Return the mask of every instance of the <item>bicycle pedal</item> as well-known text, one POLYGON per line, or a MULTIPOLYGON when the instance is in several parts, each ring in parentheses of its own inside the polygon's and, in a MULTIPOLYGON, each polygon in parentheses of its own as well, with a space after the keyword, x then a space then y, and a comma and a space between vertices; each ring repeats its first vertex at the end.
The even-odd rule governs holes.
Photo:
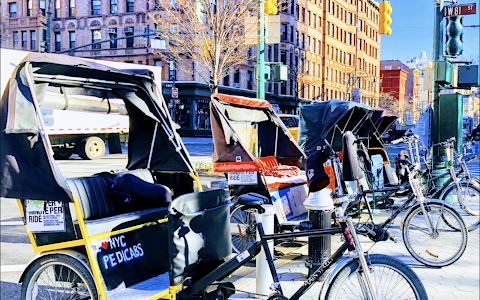
POLYGON ((398 241, 395 235, 389 233, 389 239, 396 243, 398 243, 398 241))

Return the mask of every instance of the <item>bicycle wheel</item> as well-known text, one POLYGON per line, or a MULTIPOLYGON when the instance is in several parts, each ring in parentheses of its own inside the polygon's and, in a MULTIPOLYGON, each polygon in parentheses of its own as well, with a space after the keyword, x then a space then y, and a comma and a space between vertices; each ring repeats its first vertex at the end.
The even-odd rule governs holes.
MULTIPOLYGON (((392 299, 411 299, 424 300, 428 299, 425 289, 419 278, 410 267, 401 261, 393 257, 379 254, 370 255, 371 269, 370 276, 377 300, 392 299)), ((363 277, 363 271, 360 266, 358 258, 351 262, 339 272, 330 285, 327 290, 325 300, 348 299, 369 299, 364 294, 361 285, 366 286, 363 277)))
POLYGON ((244 207, 244 205, 235 204, 232 208, 230 215, 230 220, 232 240, 232 250, 236 253, 241 253, 246 250, 255 243, 256 239, 256 223, 255 218, 253 214, 247 211, 242 210, 244 207))
POLYGON ((466 226, 469 231, 472 231, 480 227, 480 189, 473 184, 469 182, 460 182, 460 191, 458 189, 456 184, 452 184, 447 187, 441 198, 441 200, 445 201, 453 205, 456 211, 459 212, 464 221, 466 226), (463 203, 460 203, 459 194, 463 195, 463 203))
POLYGON ((98 295, 94 280, 86 267, 74 258, 64 255, 56 254, 58 255, 49 255, 42 257, 33 264, 26 273, 22 286, 21 295, 21 300, 50 299, 85 299, 98 300, 98 295))
POLYGON ((425 203, 425 209, 433 227, 433 234, 430 234, 428 224, 422 210, 421 205, 408 212, 402 232, 404 242, 407 249, 414 258, 425 265, 436 267, 442 267, 452 264, 460 258, 466 249, 468 237, 468 232, 462 219, 458 212, 444 205, 435 203, 425 203))

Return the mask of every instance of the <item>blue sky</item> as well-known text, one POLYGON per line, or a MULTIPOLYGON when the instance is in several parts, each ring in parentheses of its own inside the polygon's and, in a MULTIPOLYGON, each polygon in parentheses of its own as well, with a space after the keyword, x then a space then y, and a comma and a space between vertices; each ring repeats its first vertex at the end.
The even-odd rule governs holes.
MULTIPOLYGON (((433 56, 434 13, 434 0, 389 0, 392 7, 392 25, 391 23, 392 35, 381 35, 381 60, 397 59, 405 63, 414 56, 419 57, 421 51, 425 51, 429 60, 432 60, 433 56)), ((479 43, 480 28, 474 28, 468 27, 463 29, 463 56, 479 55, 479 43)), ((464 15, 463 25, 480 25, 480 7, 479 0, 459 0, 458 4, 476 3, 476 15, 464 15)), ((444 5, 451 5, 448 1, 444 5)))

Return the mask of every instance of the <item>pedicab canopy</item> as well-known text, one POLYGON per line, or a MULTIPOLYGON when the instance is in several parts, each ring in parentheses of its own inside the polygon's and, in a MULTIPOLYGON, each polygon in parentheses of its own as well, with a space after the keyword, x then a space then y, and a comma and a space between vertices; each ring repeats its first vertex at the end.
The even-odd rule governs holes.
POLYGON ((367 105, 355 102, 344 101, 336 99, 332 99, 327 101, 306 105, 300 107, 299 144, 302 149, 308 157, 315 152, 318 146, 323 146, 328 143, 335 150, 342 151, 342 137, 345 132, 350 131, 356 135, 362 125, 371 114, 371 109, 367 105))
POLYGON ((154 80, 153 75, 150 70, 120 70, 89 60, 62 55, 39 53, 30 53, 16 68, 4 91, 0 106, 1 110, 0 121, 1 130, 0 135, 1 150, 0 154, 1 180, 0 197, 67 202, 72 200, 72 196, 52 156, 51 145, 44 129, 40 108, 47 91, 65 96, 72 95, 96 96, 101 102, 111 99, 121 99, 125 103, 130 119, 128 163, 126 167, 130 169, 146 168, 155 171, 195 172, 179 137, 176 133, 168 113, 168 109, 154 80))
POLYGON ((397 118, 397 116, 395 112, 380 108, 372 108, 372 114, 362 126, 358 133, 358 137, 366 137, 369 139, 365 141, 367 148, 383 147, 383 142, 381 138, 386 131, 390 128, 397 118))
POLYGON ((275 156, 282 162, 298 161, 305 156, 283 123, 273 109, 272 105, 265 100, 220 94, 212 94, 210 106, 210 117, 214 146, 212 159, 214 172, 232 172, 257 171, 262 169, 257 157, 275 156))

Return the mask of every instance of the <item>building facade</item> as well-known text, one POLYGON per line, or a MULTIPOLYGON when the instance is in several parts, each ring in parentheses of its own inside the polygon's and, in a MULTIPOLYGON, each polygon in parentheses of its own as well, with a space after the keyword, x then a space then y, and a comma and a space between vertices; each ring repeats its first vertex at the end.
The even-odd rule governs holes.
MULTIPOLYGON (((323 101, 334 98, 360 102, 374 106, 378 105, 380 74, 380 36, 378 32, 379 14, 379 3, 369 0, 291 0, 280 7, 281 25, 281 43, 266 45, 265 60, 269 62, 282 62, 289 67, 289 80, 281 83, 266 83, 266 100, 277 104, 284 113, 295 113, 300 101, 307 99, 323 101)), ((195 72, 188 74, 176 69, 174 65, 164 60, 157 50, 152 49, 150 36, 145 35, 155 33, 155 24, 151 20, 162 12, 156 10, 155 1, 124 0, 1 0, 1 47, 37 51, 46 31, 42 22, 46 22, 49 2, 51 6, 51 37, 50 52, 54 53, 85 45, 89 46, 68 51, 68 55, 92 58, 161 66, 164 97, 169 101, 172 84, 179 88, 180 103, 172 105, 172 114, 176 121, 188 130, 209 130, 209 124, 196 119, 208 113, 209 93, 208 86, 195 72), (99 41, 107 41, 100 44, 88 45, 99 41), (126 39, 113 40, 122 37, 126 39)), ((254 76, 255 59, 251 59, 233 73, 225 77, 220 83, 220 90, 252 97, 256 96, 256 82, 254 76)), ((255 46, 250 50, 256 54, 255 46)))

